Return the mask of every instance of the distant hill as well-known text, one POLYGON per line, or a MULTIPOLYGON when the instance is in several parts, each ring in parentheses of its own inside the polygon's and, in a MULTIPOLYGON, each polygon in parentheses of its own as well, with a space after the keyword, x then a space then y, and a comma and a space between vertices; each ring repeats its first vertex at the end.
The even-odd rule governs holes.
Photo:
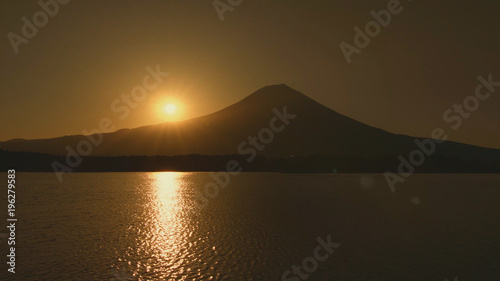
MULTIPOLYGON (((406 156, 413 150, 417 148, 414 142, 416 138, 391 133, 362 123, 340 114, 322 105, 299 92, 285 85, 275 85, 262 88, 239 102, 212 114, 180 122, 170 122, 131 129, 124 129, 105 134, 101 145, 93 148, 92 156, 160 156, 187 155, 239 155, 238 147, 242 142, 247 141, 249 136, 256 136, 261 129, 269 127, 276 110, 281 112, 286 108, 287 113, 296 115, 282 131, 274 133, 273 139, 260 150, 256 149, 257 154, 269 158, 279 158, 286 159, 300 157, 324 156, 333 159, 365 159, 364 161, 381 161, 381 159, 396 159, 399 154, 406 156)), ((500 150, 491 149, 452 142, 446 142, 436 146, 436 153, 431 157, 443 159, 453 159, 462 162, 493 164, 500 162, 500 150)), ((59 155, 66 155, 66 145, 75 147, 78 142, 87 138, 81 135, 31 140, 16 139, 0 143, 0 149, 16 152, 23 151, 59 155)), ((240 148, 246 152, 251 145, 247 144, 240 148)), ((280 126, 284 123, 279 118, 274 126, 280 126)))

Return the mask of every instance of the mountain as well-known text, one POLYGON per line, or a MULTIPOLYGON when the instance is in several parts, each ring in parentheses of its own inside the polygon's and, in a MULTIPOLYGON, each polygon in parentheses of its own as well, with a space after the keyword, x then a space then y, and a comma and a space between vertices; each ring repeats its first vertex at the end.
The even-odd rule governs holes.
MULTIPOLYGON (((204 155, 232 155, 243 154, 251 159, 253 153, 270 158, 308 157, 309 156, 350 157, 366 159, 397 158, 399 154, 407 158, 410 153, 419 148, 414 141, 424 139, 395 134, 369 126, 338 113, 322 105, 290 87, 282 84, 265 87, 236 103, 215 113, 201 117, 179 122, 170 122, 131 129, 123 129, 115 132, 103 134, 103 142, 93 148, 91 156, 117 156, 138 155, 145 156, 162 155, 166 156, 195 154, 204 155), (255 149, 250 143, 249 136, 257 136, 261 134, 255 149), (265 128, 274 127, 276 132, 265 128), (288 114, 288 119, 282 116, 288 114)), ((31 140, 16 139, 0 143, 0 149, 11 151, 24 151, 60 155, 67 155, 66 146, 76 149, 78 143, 88 138, 86 136, 75 135, 55 138, 31 140)), ((500 150, 484 148, 449 141, 435 145, 437 151, 431 157, 445 157, 465 161, 484 161, 497 163, 500 159, 500 150)))

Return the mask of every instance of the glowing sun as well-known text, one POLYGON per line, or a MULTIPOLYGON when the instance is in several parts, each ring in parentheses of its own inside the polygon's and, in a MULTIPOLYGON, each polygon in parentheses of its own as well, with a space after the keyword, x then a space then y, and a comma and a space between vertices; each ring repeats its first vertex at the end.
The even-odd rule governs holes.
POLYGON ((177 109, 176 105, 171 103, 169 103, 164 106, 164 112, 167 114, 171 115, 176 113, 177 109))

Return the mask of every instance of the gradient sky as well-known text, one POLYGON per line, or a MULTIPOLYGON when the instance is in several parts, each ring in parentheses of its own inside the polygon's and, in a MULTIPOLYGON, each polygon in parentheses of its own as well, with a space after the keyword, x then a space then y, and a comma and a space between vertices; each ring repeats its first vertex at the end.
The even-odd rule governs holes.
MULTIPOLYGON (((110 117, 118 128, 129 128, 158 123, 169 120, 158 113, 160 105, 172 98, 182 105, 182 119, 200 116, 219 110, 240 100, 263 86, 284 83, 338 112, 373 126, 397 133, 427 137, 435 127, 450 128, 441 115, 455 103, 461 103, 466 96, 474 93, 478 76, 491 74, 500 82, 500 22, 498 18, 499 1, 401 1, 404 8, 379 35, 348 65, 338 45, 343 41, 353 45, 354 26, 363 27, 371 19, 370 10, 386 9, 388 1, 284 1, 245 0, 231 12, 224 13, 225 21, 220 20, 211 1, 194 0, 92 1, 74 0, 60 7, 60 12, 15 54, 7 36, 10 31, 21 35, 22 17, 31 18, 40 8, 36 1, 3 0, 0 27, 3 38, 0 45, 2 58, 0 65, 0 141, 15 138, 44 138, 75 134, 96 128, 102 118, 110 117), (171 75, 123 120, 109 108, 113 101, 142 83, 147 66, 157 66, 171 75)), ((452 140, 500 149, 500 90, 483 103, 459 129, 450 133, 452 140)))

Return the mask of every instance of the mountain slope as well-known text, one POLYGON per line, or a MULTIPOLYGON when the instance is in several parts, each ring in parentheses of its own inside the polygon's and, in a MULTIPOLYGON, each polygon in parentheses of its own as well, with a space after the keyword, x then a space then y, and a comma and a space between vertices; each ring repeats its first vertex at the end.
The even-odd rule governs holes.
MULTIPOLYGON (((177 155, 196 154, 209 155, 238 154, 238 147, 243 141, 248 143, 242 146, 247 152, 250 147, 248 136, 257 136, 259 131, 270 126, 270 122, 276 114, 273 109, 281 112, 285 109, 290 114, 296 115, 283 130, 274 134, 273 140, 257 153, 269 157, 280 157, 322 155, 365 158, 396 157, 400 154, 407 155, 417 147, 414 143, 415 138, 390 133, 359 122, 338 113, 322 105, 285 85, 276 85, 263 88, 237 103, 217 112, 201 117, 175 123, 171 122, 131 129, 125 129, 103 135, 103 143, 93 149, 92 156, 157 155, 177 155)), ((63 155, 67 153, 65 149, 69 144, 74 150, 79 142, 87 138, 78 135, 38 140, 13 140, 0 143, 0 148, 12 151, 27 151, 63 155)), ((500 160, 500 151, 450 142, 446 142, 437 146, 437 153, 444 156, 465 159, 500 160)), ((275 126, 280 126, 282 121, 277 121, 275 126)))

